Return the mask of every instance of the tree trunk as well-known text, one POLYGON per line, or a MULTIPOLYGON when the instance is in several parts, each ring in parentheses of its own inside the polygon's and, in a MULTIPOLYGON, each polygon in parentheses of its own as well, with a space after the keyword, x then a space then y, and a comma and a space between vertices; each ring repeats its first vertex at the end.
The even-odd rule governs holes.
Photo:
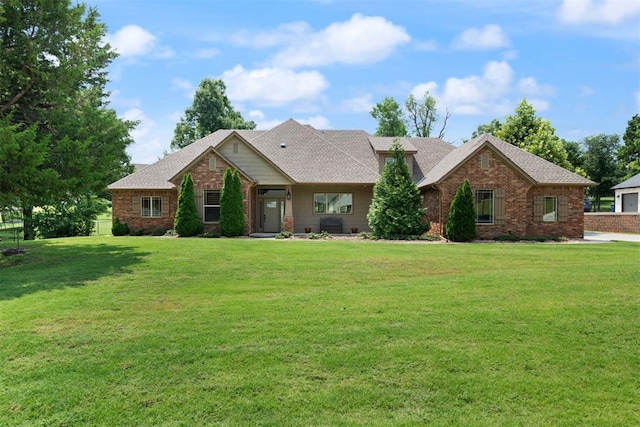
POLYGON ((22 211, 23 213, 23 237, 25 241, 30 240, 35 240, 35 234, 33 226, 33 222, 32 217, 33 213, 33 209, 32 205, 27 207, 23 207, 22 211))

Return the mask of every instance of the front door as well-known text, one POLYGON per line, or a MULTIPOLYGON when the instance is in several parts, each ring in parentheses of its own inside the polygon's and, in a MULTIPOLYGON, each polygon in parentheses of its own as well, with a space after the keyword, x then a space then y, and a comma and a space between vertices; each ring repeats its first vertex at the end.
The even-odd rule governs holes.
POLYGON ((262 199, 263 207, 263 228, 264 232, 271 233, 276 233, 281 231, 281 199, 262 199))

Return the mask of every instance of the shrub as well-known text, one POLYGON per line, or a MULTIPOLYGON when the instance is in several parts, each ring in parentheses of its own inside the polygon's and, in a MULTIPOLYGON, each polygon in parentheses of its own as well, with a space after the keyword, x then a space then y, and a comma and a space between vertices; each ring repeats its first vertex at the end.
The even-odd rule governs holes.
POLYGON ((198 215, 195 199, 195 193, 191 174, 187 173, 182 180, 180 193, 178 203, 178 207, 175 218, 174 224, 174 228, 178 235, 184 237, 195 236, 203 232, 203 225, 198 215))
POLYGON ((245 221, 243 199, 241 181, 238 171, 231 168, 226 168, 224 175, 220 203, 220 217, 219 221, 220 231, 222 235, 227 237, 242 236, 245 231, 245 221))
POLYGON ((293 233, 289 231, 282 231, 275 236, 276 239, 287 239, 293 237, 293 233))
POLYGON ((154 230, 153 230, 151 234, 153 236, 163 236, 166 234, 167 230, 163 228, 158 228, 154 230))
POLYGON ((386 239, 395 236, 421 235, 430 228, 430 223, 423 218, 427 211, 422 206, 422 198, 418 189, 411 177, 405 159, 405 152, 397 140, 391 146, 390 152, 395 160, 386 164, 382 175, 374 187, 372 200, 367 217, 370 227, 375 235, 386 239))
POLYGON ((212 232, 207 231, 200 234, 199 237, 206 238, 219 238, 221 237, 220 234, 212 232))
POLYGON ((95 226, 95 221, 100 213, 107 211, 106 205, 96 198, 88 197, 83 197, 78 199, 72 200, 62 201, 50 206, 46 206, 39 210, 34 211, 32 221, 37 236, 44 239, 48 238, 88 236, 92 233, 95 226))
POLYGON ((116 218, 112 226, 112 235, 115 236, 122 236, 130 234, 130 230, 127 224, 125 223, 120 222, 119 218, 116 218))
POLYGON ((446 235, 449 240, 459 242, 464 242, 473 240, 476 236, 476 217, 472 192, 469 181, 465 180, 464 184, 458 188, 450 206, 449 217, 446 226, 446 235))

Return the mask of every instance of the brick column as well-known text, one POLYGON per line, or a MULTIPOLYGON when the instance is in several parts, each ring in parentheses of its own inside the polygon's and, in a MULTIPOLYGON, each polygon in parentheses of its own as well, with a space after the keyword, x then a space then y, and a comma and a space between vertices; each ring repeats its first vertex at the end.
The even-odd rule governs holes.
POLYGON ((285 210, 285 214, 283 222, 283 231, 294 232, 294 226, 293 205, 292 201, 293 199, 293 195, 292 191, 291 186, 286 186, 285 210))

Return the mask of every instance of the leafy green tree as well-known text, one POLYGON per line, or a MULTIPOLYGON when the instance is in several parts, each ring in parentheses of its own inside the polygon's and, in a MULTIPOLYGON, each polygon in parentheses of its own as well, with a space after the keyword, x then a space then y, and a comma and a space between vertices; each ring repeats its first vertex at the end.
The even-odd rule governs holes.
POLYGON ((372 117, 378 121, 378 126, 375 133, 376 136, 387 137, 401 137, 408 136, 408 134, 404 118, 404 114, 400 105, 391 97, 385 97, 382 102, 376 104, 372 109, 370 113, 372 117))
POLYGON ((104 189, 109 183, 122 177, 130 166, 126 147, 133 142, 129 134, 136 123, 119 119, 114 111, 106 107, 107 67, 117 55, 105 41, 106 27, 99 20, 98 11, 81 4, 71 4, 71 0, 5 0, 0 7, 0 130, 3 141, 10 141, 9 146, 0 150, 0 164, 12 163, 3 169, 3 182, 1 199, 13 203, 22 209, 25 223, 24 239, 34 238, 32 218, 34 207, 52 205, 66 201, 72 201, 104 189), (17 143, 23 155, 17 155, 15 149, 17 143), (25 173, 30 175, 31 179, 24 181, 25 173))
POLYGON ((171 144, 171 149, 176 150, 184 147, 203 137, 208 135, 220 129, 255 129, 256 125, 253 121, 245 121, 240 112, 235 110, 226 94, 226 86, 223 81, 209 78, 205 78, 199 85, 195 93, 192 105, 186 109, 185 113, 176 126, 171 144))
MULTIPOLYGON (((405 102, 406 116, 406 126, 411 130, 411 134, 418 137, 430 137, 434 124, 438 121, 439 117, 437 110, 437 101, 427 90, 421 99, 417 100, 411 93, 405 102)), ((442 127, 437 138, 443 138, 449 117, 451 116, 451 112, 447 111, 444 118, 442 127)))
POLYGON ((426 211, 422 206, 422 198, 418 189, 411 177, 405 159, 405 153, 401 145, 396 140, 391 147, 390 152, 394 160, 386 164, 381 177, 375 185, 373 191, 373 197, 367 217, 369 225, 375 235, 387 239, 396 239, 416 235, 422 235, 430 228, 430 224, 424 218, 426 211))
POLYGON ((615 134, 611 135, 600 134, 588 137, 583 140, 586 151, 584 157, 584 168, 591 180, 596 181, 598 185, 590 188, 590 193, 595 196, 596 200, 597 209, 600 210, 600 197, 611 193, 611 187, 620 181, 621 175, 617 162, 617 154, 620 144, 620 140, 619 136, 615 134))
POLYGON ((243 199, 241 181, 238 171, 228 167, 225 171, 223 179, 223 185, 220 202, 220 220, 219 218, 220 233, 224 236, 230 237, 243 235, 245 230, 245 221, 243 199))
POLYGON ((95 197, 82 197, 76 200, 59 202, 53 205, 46 206, 33 214, 33 223, 37 236, 44 239, 49 238, 84 236, 88 236, 93 232, 98 215, 107 211, 107 206, 100 200, 95 197))
POLYGON ((511 144, 567 169, 573 169, 569 162, 567 153, 560 138, 555 135, 555 131, 550 122, 537 116, 532 104, 523 99, 515 109, 515 114, 506 116, 504 122, 494 119, 491 123, 479 126, 477 130, 473 133, 474 137, 486 132, 491 134, 511 144))
POLYGON ((472 138, 475 138, 485 133, 490 134, 494 136, 497 136, 498 131, 502 128, 502 124, 499 119, 493 119, 490 123, 486 124, 479 125, 476 130, 472 134, 472 138))
POLYGON ((458 189, 451 203, 450 207, 448 220, 446 224, 446 235, 449 240, 459 242, 464 242, 473 240, 476 236, 477 231, 476 226, 476 215, 474 205, 473 195, 469 181, 467 179, 458 189))
POLYGON ((182 237, 188 237, 197 235, 203 232, 203 225, 198 215, 195 199, 194 184, 191 174, 188 173, 183 176, 179 197, 177 210, 174 222, 174 228, 177 234, 182 237))
POLYGON ((628 125, 622 138, 624 143, 620 148, 618 152, 618 159, 621 163, 625 174, 625 178, 629 178, 639 173, 640 173, 640 115, 636 114, 628 121, 628 125))

